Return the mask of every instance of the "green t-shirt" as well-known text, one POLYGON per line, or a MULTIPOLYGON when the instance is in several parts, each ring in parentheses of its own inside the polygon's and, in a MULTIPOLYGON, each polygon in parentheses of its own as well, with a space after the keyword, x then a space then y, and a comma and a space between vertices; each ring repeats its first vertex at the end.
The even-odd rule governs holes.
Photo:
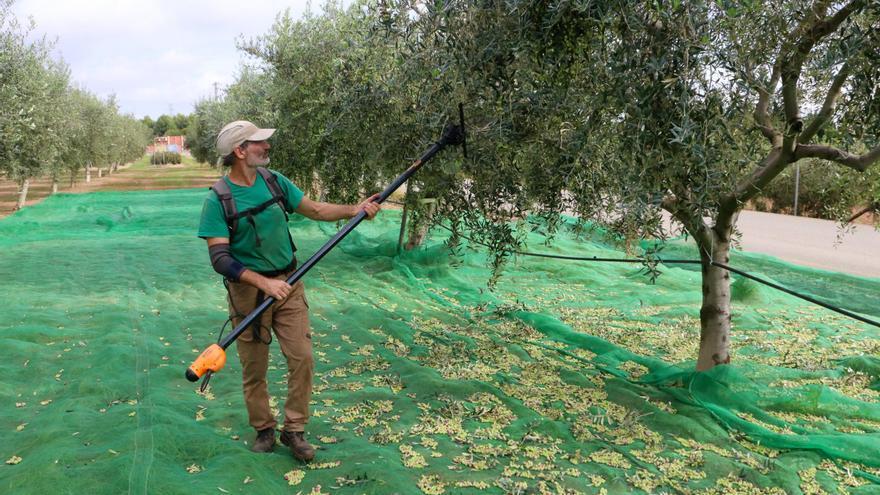
MULTIPOLYGON (((291 245, 289 232, 284 213, 278 204, 273 204, 254 216, 256 231, 246 217, 240 218, 230 247, 232 255, 247 268, 259 272, 273 271, 286 267, 293 260, 293 249, 291 245), (257 234, 261 245, 256 246, 257 234)), ((197 236, 202 238, 221 237, 230 237, 219 197, 211 190, 204 202, 197 236)), ((228 177, 222 178, 229 184, 238 212, 257 206, 271 199, 272 195, 263 177, 257 173, 255 183, 249 187, 237 185, 231 182, 228 177)), ((280 173, 271 171, 277 177, 279 185, 287 198, 287 211, 292 212, 298 207, 304 195, 301 190, 280 173)))

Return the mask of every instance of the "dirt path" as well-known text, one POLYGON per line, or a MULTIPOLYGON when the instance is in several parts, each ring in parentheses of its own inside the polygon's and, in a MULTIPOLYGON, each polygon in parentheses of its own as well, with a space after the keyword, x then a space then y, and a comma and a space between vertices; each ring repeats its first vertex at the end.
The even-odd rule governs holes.
MULTIPOLYGON (((795 216, 744 210, 740 213, 736 228, 741 233, 739 250, 770 255, 794 264, 865 277, 880 278, 880 233, 871 225, 860 223, 853 224, 845 231, 841 230, 839 224, 833 221, 795 216)), ((663 214, 667 232, 676 232, 668 214, 663 214)))
MULTIPOLYGON (((82 193, 98 191, 114 191, 171 189, 197 187, 209 187, 219 176, 217 169, 198 163, 191 159, 185 157, 185 163, 180 165, 168 165, 159 167, 151 166, 144 158, 119 169, 109 176, 105 170, 103 176, 99 179, 97 170, 93 170, 90 183, 85 183, 84 172, 81 172, 74 187, 69 187, 69 177, 59 183, 58 193, 82 193)), ((18 196, 18 185, 12 181, 0 179, 0 218, 13 214, 18 196)), ((38 203, 51 193, 51 180, 43 178, 31 181, 26 206, 38 203)))
POLYGON ((832 221, 751 211, 744 211, 740 214, 737 226, 742 233, 742 249, 746 251, 757 252, 771 255, 793 263, 866 277, 880 277, 880 233, 871 226, 862 224, 852 226, 852 231, 842 232, 838 224, 832 221))

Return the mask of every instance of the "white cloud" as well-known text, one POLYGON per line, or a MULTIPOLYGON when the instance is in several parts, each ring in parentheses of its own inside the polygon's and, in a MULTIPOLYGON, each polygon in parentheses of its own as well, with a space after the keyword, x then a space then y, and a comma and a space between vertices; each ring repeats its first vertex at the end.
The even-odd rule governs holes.
POLYGON ((91 0, 87 2, 70 2, 46 0, 21 0, 12 5, 14 11, 21 21, 32 16, 36 24, 36 35, 46 35, 51 39, 57 38, 56 53, 68 63, 75 83, 103 97, 115 94, 121 111, 140 117, 148 114, 154 118, 170 111, 188 113, 197 99, 214 93, 214 82, 223 87, 231 83, 244 55, 236 49, 236 39, 260 36, 268 32, 278 14, 288 7, 294 17, 299 17, 308 7, 308 0, 250 0, 246 2, 191 0, 91 0))
POLYGON ((198 58, 189 52, 183 51, 177 48, 173 48, 164 51, 158 55, 156 62, 162 65, 172 67, 185 67, 198 62, 198 58))

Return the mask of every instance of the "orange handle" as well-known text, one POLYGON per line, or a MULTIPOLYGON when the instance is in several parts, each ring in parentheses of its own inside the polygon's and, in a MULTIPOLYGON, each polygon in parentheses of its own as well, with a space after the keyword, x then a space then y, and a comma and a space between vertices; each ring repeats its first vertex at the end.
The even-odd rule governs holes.
POLYGON ((198 381, 207 371, 218 372, 224 367, 226 360, 226 354, 224 349, 217 344, 213 344, 201 353, 191 366, 186 370, 186 378, 192 382, 198 381))

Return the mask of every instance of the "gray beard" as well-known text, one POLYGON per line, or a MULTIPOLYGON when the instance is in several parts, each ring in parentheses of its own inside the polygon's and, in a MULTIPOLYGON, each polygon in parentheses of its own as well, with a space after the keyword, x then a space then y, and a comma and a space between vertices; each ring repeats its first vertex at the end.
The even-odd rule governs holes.
POLYGON ((265 162, 259 161, 255 163, 251 163, 250 160, 247 163, 248 166, 253 167, 263 167, 268 166, 271 160, 270 157, 266 156, 265 162))

